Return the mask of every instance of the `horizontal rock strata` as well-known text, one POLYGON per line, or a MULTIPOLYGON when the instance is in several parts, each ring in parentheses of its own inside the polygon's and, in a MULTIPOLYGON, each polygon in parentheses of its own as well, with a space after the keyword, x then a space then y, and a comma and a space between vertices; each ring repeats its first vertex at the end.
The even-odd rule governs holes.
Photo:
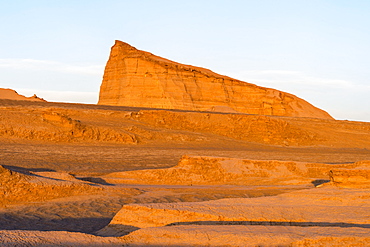
POLYGON ((370 123, 362 122, 270 116, 240 114, 236 113, 196 112, 173 110, 158 110, 129 107, 104 106, 100 105, 67 104, 44 102, 35 102, 12 100, 0 100, 0 138, 19 140, 36 140, 46 142, 101 142, 134 144, 151 143, 188 143, 214 143, 221 140, 233 142, 237 141, 258 143, 270 145, 289 146, 321 146, 347 148, 362 148, 370 146, 370 123))
POLYGON ((370 161, 363 161, 361 162, 357 162, 358 166, 351 169, 352 168, 335 168, 330 171, 330 176, 331 182, 338 186, 352 188, 370 188, 370 161))
MULTIPOLYGON (((253 160, 230 158, 206 157, 193 157, 183 156, 177 166, 169 168, 121 172, 113 173, 107 175, 103 178, 109 182, 114 183, 137 184, 161 184, 184 185, 263 185, 279 184, 281 185, 294 184, 319 184, 321 180, 329 183, 329 172, 336 169, 346 171, 349 169, 355 169, 350 171, 356 171, 358 167, 362 166, 362 162, 347 164, 335 165, 298 162, 289 161, 253 160)), ((360 174, 362 170, 358 170, 357 176, 367 176, 360 174)))
POLYGON ((174 62, 135 48, 124 42, 117 41, 113 47, 105 69, 103 81, 100 89, 99 104, 143 107, 203 111, 238 112, 252 114, 318 118, 333 119, 328 113, 291 94, 273 89, 261 87, 225 76, 220 75, 206 69, 174 62))
POLYGON ((365 246, 370 244, 369 229, 352 227, 352 228, 324 227, 276 226, 252 225, 188 225, 184 226, 170 226, 140 229, 122 238, 126 246, 150 246, 154 247, 161 246, 241 246, 249 247, 264 246, 280 246, 303 247, 332 246, 365 246))
MULTIPOLYGON (((127 236, 128 241, 132 237, 140 235, 140 229, 147 229, 141 233, 160 230, 166 231, 165 226, 171 233, 171 227, 180 227, 181 232, 182 227, 191 226, 197 227, 201 231, 202 227, 211 226, 224 226, 223 230, 233 226, 246 227, 251 230, 255 227, 262 227, 270 230, 275 237, 279 235, 279 231, 273 228, 283 227, 296 231, 295 227, 305 228, 309 230, 316 227, 323 229, 332 228, 356 229, 369 231, 369 221, 364 217, 370 209, 368 196, 365 196, 368 191, 355 191, 351 189, 338 189, 330 186, 325 188, 320 188, 287 193, 275 196, 267 197, 236 199, 226 199, 204 202, 139 204, 124 205, 107 227, 98 232, 103 235, 123 235, 134 230, 139 230, 127 236)), ((307 238, 310 234, 304 234, 307 238)), ((346 233, 347 237, 351 231, 346 233)), ((174 235, 169 234, 169 238, 174 235)))

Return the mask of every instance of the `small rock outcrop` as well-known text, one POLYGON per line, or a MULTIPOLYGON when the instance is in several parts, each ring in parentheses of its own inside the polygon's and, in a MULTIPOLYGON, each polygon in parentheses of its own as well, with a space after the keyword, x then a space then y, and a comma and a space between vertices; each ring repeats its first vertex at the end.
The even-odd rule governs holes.
POLYGON ((39 97, 35 94, 34 95, 30 97, 26 97, 17 93, 15 90, 10 89, 6 89, 0 88, 0 99, 14 100, 18 100, 33 101, 45 102, 45 100, 39 97))
POLYGON ((337 168, 330 170, 330 174, 329 172, 331 182, 335 185, 340 187, 351 188, 370 188, 370 161, 361 161, 354 164, 358 166, 347 168, 337 168))
POLYGON ((98 104, 109 105, 127 106, 202 111, 216 111, 220 109, 224 112, 237 112, 251 114, 317 118, 333 119, 328 113, 291 94, 241 81, 215 73, 207 69, 178 63, 135 48, 128 44, 117 40, 111 50, 110 56, 105 69, 103 81, 101 86, 98 104))
POLYGON ((32 172, 26 171, 20 172, 12 170, 0 165, 0 209, 5 206, 27 202, 44 201, 68 196, 92 194, 102 190, 101 188, 92 185, 83 181, 78 180, 71 175, 59 172, 32 172))

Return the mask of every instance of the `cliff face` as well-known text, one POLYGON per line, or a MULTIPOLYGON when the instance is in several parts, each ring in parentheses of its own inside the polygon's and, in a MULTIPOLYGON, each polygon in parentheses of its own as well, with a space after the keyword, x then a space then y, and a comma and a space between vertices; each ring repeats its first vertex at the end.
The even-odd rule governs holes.
POLYGON ((328 113, 291 94, 268 88, 261 87, 225 76, 217 74, 207 69, 178 63, 159 57, 147 52, 138 50, 126 43, 117 40, 112 48, 110 57, 107 63, 100 91, 98 104, 143 107, 205 111, 238 112, 252 114, 318 118, 333 119, 328 113))

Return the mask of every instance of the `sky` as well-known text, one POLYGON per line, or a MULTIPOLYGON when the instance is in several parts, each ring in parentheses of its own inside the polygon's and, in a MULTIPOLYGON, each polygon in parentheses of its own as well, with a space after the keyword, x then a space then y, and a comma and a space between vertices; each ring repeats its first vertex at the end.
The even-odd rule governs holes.
POLYGON ((127 42, 137 48, 174 61, 210 69, 215 72, 261 86, 268 87, 291 93, 328 112, 335 118, 342 120, 370 121, 370 1, 363 0, 186 0, 46 0, 0 0, 0 88, 10 88, 27 97, 35 94, 47 100, 56 102, 97 103, 102 78, 111 47, 116 39, 127 42))

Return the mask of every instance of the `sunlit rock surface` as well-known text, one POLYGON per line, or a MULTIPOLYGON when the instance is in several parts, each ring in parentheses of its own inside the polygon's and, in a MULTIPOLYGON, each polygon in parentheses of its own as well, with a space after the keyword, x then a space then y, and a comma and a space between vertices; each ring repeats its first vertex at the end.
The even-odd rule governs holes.
POLYGON ((325 119, 224 113, 230 107, 214 107, 215 112, 201 112, 100 105, 70 104, 0 99, 0 223, 0 246, 211 246, 370 246, 369 195, 370 123, 325 119))
POLYGON ((41 98, 40 98, 34 94, 34 95, 30 97, 26 97, 17 93, 15 90, 10 89, 6 89, 0 88, 0 99, 16 100, 20 100, 45 102, 45 100, 41 98))
POLYGON ((333 119, 328 113, 291 94, 273 89, 262 87, 215 73, 207 69, 178 63, 135 48, 124 42, 117 41, 113 47, 105 69, 103 81, 100 89, 99 104, 108 105, 128 106, 205 111, 238 112, 252 114, 305 117, 333 119))
POLYGON ((341 189, 328 185, 327 187, 297 191, 269 197, 248 198, 240 199, 224 199, 206 202, 137 204, 126 205, 119 211, 108 226, 100 231, 101 234, 123 236, 122 238, 129 246, 133 246, 142 244, 151 245, 159 244, 163 246, 179 245, 220 246, 319 246, 338 246, 340 242, 355 246, 361 243, 365 246, 370 244, 369 230, 369 221, 365 216, 370 212, 368 190, 341 189))
POLYGON ((314 163, 297 162, 289 161, 259 160, 252 160, 231 158, 211 157, 193 157, 183 156, 176 167, 161 169, 152 169, 136 171, 117 172, 104 176, 105 180, 113 183, 134 184, 152 184, 187 185, 266 185, 311 184, 320 179, 329 182, 329 172, 334 169, 346 171, 361 166, 357 163, 351 164, 339 164, 335 165, 314 163))

